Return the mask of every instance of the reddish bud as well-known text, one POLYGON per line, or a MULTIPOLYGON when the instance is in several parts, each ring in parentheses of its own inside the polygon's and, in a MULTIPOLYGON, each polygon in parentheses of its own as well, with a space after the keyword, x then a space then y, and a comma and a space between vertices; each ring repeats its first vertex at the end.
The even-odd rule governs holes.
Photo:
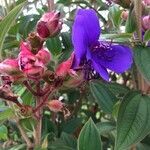
POLYGON ((122 11, 121 16, 122 19, 127 20, 129 13, 128 11, 122 11))
POLYGON ((37 58, 36 55, 32 54, 32 53, 29 48, 28 44, 24 42, 22 42, 20 47, 21 51, 19 55, 19 64, 20 70, 24 72, 27 76, 28 77, 33 78, 31 79, 35 79, 41 77, 45 69, 45 67, 42 61, 37 58))
POLYGON ((150 28, 150 15, 146 16, 144 16, 142 20, 142 26, 144 30, 149 30, 150 28))
POLYGON ((19 69, 18 62, 18 60, 16 59, 8 59, 4 60, 4 61, 0 63, 0 73, 10 75, 14 75, 19 73, 20 74, 21 73, 19 69))
POLYGON ((52 37, 56 36, 60 31, 62 27, 62 22, 60 22, 60 13, 58 13, 54 11, 50 12, 48 12, 44 14, 38 22, 37 25, 37 32, 39 35, 39 36, 43 38, 52 37))
POLYGON ((49 51, 45 49, 41 49, 36 55, 37 58, 42 62, 44 63, 42 64, 47 64, 51 59, 51 55, 49 51))
POLYGON ((56 112, 61 112, 63 109, 64 105, 65 104, 58 100, 52 100, 48 102, 47 105, 51 111, 56 112))
POLYGON ((150 5, 150 0, 143 0, 144 4, 148 6, 150 5))
POLYGON ((65 77, 68 73, 71 74, 75 74, 75 72, 71 69, 70 69, 72 65, 74 54, 73 52, 71 56, 67 61, 61 63, 61 65, 60 63, 56 69, 56 72, 57 76, 65 77))

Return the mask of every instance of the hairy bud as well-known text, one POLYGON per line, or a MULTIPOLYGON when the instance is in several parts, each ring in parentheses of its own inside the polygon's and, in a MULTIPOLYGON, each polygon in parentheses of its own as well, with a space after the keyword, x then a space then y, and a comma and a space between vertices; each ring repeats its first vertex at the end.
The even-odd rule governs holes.
POLYGON ((57 35, 60 31, 62 27, 62 22, 60 22, 60 13, 53 11, 51 12, 45 13, 38 22, 37 25, 37 33, 38 33, 40 37, 44 38, 53 37, 57 35))
POLYGON ((62 101, 56 100, 52 100, 48 102, 47 105, 51 111, 56 112, 61 112, 64 106, 64 103, 60 102, 62 101))

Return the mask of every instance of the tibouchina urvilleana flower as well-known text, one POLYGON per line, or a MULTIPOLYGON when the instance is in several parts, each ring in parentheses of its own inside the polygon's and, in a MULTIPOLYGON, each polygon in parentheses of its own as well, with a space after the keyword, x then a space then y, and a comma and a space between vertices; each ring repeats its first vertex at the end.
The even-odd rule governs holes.
POLYGON ((75 55, 73 63, 72 68, 76 69, 81 68, 84 70, 85 74, 85 79, 90 79, 95 73, 98 74, 104 79, 108 81, 109 79, 108 69, 113 71, 117 73, 122 73, 131 67, 132 61, 132 52, 130 48, 126 46, 122 45, 114 45, 114 44, 102 41, 99 40, 100 33, 101 29, 99 24, 99 20, 97 16, 95 11, 91 9, 78 9, 76 13, 75 19, 72 30, 72 40, 74 48, 74 51, 75 55))

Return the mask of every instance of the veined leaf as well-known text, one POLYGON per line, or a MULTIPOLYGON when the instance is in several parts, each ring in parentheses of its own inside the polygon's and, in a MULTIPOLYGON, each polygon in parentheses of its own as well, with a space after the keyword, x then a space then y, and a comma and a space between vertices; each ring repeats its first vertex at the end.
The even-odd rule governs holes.
POLYGON ((125 150, 129 148, 132 144, 135 144, 140 141, 147 135, 149 134, 150 130, 150 97, 141 94, 137 92, 130 92, 124 99, 120 107, 117 120, 117 134, 116 145, 115 150, 125 150))
POLYGON ((98 130, 96 126, 92 120, 93 119, 89 119, 85 125, 83 127, 80 133, 78 140, 78 150, 102 150, 102 146, 100 137, 98 130))
POLYGON ((0 59, 2 59, 2 51, 3 45, 5 38, 5 37, 7 34, 10 28, 14 22, 14 21, 18 15, 22 8, 25 4, 27 2, 24 2, 18 5, 12 10, 8 13, 8 14, 0 23, 0 59))
POLYGON ((116 102, 116 98, 115 96, 105 85, 98 81, 94 81, 90 82, 90 90, 92 95, 96 102, 97 102, 104 112, 109 113, 111 113, 113 109, 113 107, 116 102))
POLYGON ((134 50, 134 59, 137 66, 137 67, 141 73, 147 81, 150 81, 150 62, 149 64, 150 56, 150 47, 146 47, 138 46, 139 47, 135 47, 134 50))

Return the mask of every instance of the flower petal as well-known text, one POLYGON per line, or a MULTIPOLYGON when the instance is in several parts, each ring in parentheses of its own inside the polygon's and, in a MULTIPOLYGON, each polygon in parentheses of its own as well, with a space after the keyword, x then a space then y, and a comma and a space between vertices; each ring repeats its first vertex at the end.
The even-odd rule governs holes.
POLYGON ((130 48, 126 46, 120 45, 113 45, 111 46, 112 50, 107 50, 103 52, 102 51, 101 57, 103 54, 103 59, 99 58, 100 64, 104 67, 116 72, 117 73, 122 73, 131 67, 133 61, 132 60, 132 52, 130 48))
POLYGON ((83 17, 81 16, 77 16, 73 26, 72 33, 72 39, 74 47, 75 58, 73 59, 75 59, 75 63, 73 64, 77 64, 75 66, 79 65, 81 61, 81 58, 82 60, 84 56, 85 57, 87 47, 86 36, 84 28, 82 27, 83 17))
POLYGON ((99 73, 99 74, 104 80, 109 81, 109 76, 107 70, 102 66, 94 61, 92 61, 93 68, 94 68, 97 73, 99 73))
POLYGON ((76 16, 82 16, 83 20, 82 21, 82 27, 83 27, 85 31, 88 44, 90 46, 96 42, 99 38, 100 33, 100 29, 99 20, 96 13, 93 9, 79 9, 76 14, 76 16))
POLYGON ((98 40, 100 32, 100 28, 98 18, 95 11, 91 9, 79 9, 76 14, 76 15, 72 30, 72 39, 75 52, 75 59, 74 57, 75 62, 73 64, 79 65, 81 63, 81 59, 85 59, 83 58, 87 56, 85 56, 87 51, 87 48, 91 46, 98 40))

